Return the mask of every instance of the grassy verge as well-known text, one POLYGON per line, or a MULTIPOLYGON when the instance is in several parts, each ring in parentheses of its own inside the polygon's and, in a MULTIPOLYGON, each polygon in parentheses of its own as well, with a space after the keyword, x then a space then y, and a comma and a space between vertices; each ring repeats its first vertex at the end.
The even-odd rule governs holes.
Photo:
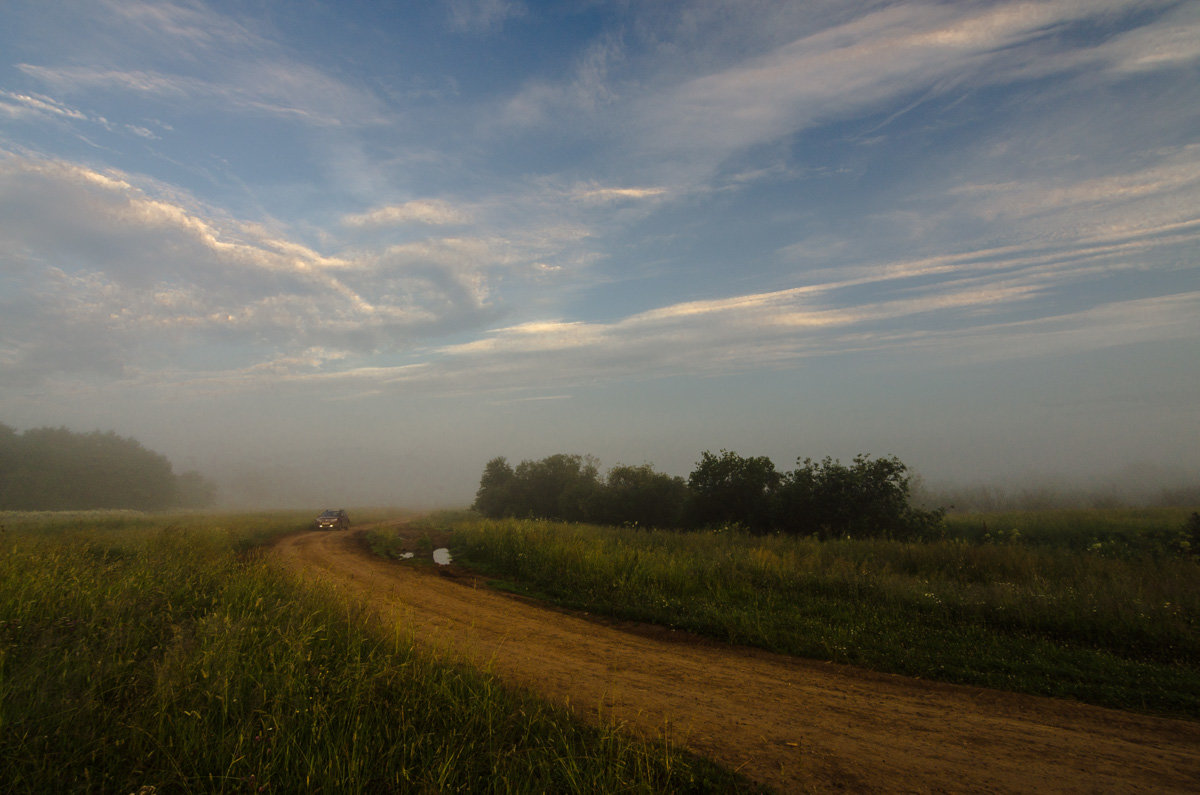
POLYGON ((7 792, 133 792, 150 785, 158 792, 602 791, 731 790, 746 784, 727 772, 663 744, 640 741, 614 729, 583 726, 568 713, 502 687, 480 671, 438 663, 415 652, 409 638, 385 633, 354 608, 328 593, 307 589, 265 564, 252 549, 253 541, 295 528, 297 516, 273 515, 241 519, 222 517, 75 516, 56 523, 52 517, 6 517, 0 557, 0 790, 7 792))
POLYGON ((1183 528, 1195 508, 1167 507, 1130 507, 1103 509, 1062 509, 949 514, 945 519, 947 536, 976 543, 1018 543, 1027 546, 1067 549, 1110 557, 1133 558, 1178 552, 1183 542, 1189 540, 1183 528))
POLYGON ((838 661, 898 673, 1079 700, 1119 708, 1200 718, 1200 566, 1194 558, 1164 555, 1110 556, 1049 545, 970 543, 962 539, 918 544, 879 540, 833 541, 723 533, 672 533, 523 521, 463 520, 452 522, 454 559, 495 577, 507 588, 599 614, 678 627, 733 643, 752 645, 787 654, 838 661))

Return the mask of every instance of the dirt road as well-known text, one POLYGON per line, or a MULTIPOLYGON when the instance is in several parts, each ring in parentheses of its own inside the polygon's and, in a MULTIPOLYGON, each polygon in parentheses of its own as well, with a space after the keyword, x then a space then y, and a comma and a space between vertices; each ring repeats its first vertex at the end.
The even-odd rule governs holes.
POLYGON ((418 642, 442 654, 470 659, 509 681, 571 706, 583 718, 616 720, 644 736, 666 736, 781 791, 1038 792, 1200 792, 1200 724, 1149 717, 1055 700, 935 683, 715 644, 653 628, 624 626, 546 608, 488 590, 468 576, 408 563, 391 563, 362 554, 351 533, 314 532, 285 538, 275 549, 277 559, 305 577, 321 579, 374 607, 384 619, 412 627, 418 642))

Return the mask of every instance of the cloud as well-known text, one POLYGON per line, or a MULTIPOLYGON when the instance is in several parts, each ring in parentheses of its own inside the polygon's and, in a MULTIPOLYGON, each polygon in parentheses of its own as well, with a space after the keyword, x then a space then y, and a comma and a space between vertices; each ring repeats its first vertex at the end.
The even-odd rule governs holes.
POLYGON ((55 49, 72 53, 69 63, 17 63, 19 71, 62 94, 91 96, 104 91, 124 93, 196 110, 199 104, 209 110, 267 115, 324 127, 375 124, 387 118, 384 107, 374 94, 337 78, 298 59, 274 41, 253 32, 233 19, 198 5, 181 6, 168 3, 114 2, 106 1, 84 9, 75 26, 63 28, 55 49))
POLYGON ((586 48, 576 60, 569 81, 538 79, 528 81, 517 94, 506 101, 501 117, 502 125, 525 128, 550 122, 560 127, 565 121, 577 125, 582 123, 581 132, 586 133, 605 122, 604 112, 622 99, 609 76, 613 66, 623 60, 625 49, 618 38, 605 37, 586 48))
POLYGON ((954 290, 937 290, 923 296, 900 298, 867 304, 840 305, 830 297, 816 299, 836 286, 804 288, 671 305, 605 324, 574 321, 540 321, 499 329, 480 339, 439 349, 447 358, 443 366, 453 368, 469 361, 468 369, 494 373, 508 369, 539 382, 573 382, 598 377, 720 373, 776 366, 809 357, 861 349, 867 339, 882 347, 892 332, 880 331, 879 325, 904 320, 911 324, 917 316, 939 314, 936 325, 944 325, 945 315, 1031 299, 1038 290, 1030 285, 991 285, 954 290), (545 375, 534 376, 533 369, 543 367, 545 375))
MULTIPOLYGON (((1179 334, 1195 296, 1172 301, 1130 277, 1157 267, 1187 268, 1200 230, 1200 148, 1154 141, 1134 157, 1105 162, 1036 141, 1016 157, 973 158, 996 140, 954 145, 970 169, 946 169, 905 187, 904 201, 882 201, 841 221, 794 185, 815 176, 780 159, 738 156, 806 129, 880 109, 891 119, 952 86, 994 84, 1051 73, 1105 80, 1193 63, 1196 47, 1167 24, 1191 32, 1196 21, 1181 12, 1120 35, 1076 45, 1072 27, 1135 7, 1117 1, 891 5, 802 27, 754 33, 771 46, 695 55, 665 36, 638 54, 609 31, 585 49, 562 81, 531 79, 501 109, 512 124, 609 139, 586 165, 511 181, 468 203, 432 198, 386 203, 398 193, 365 137, 347 143, 376 181, 353 187, 361 212, 328 212, 341 223, 309 235, 310 246, 281 225, 255 226, 134 175, 61 161, 11 156, 0 162, 0 257, 8 269, 0 362, 27 373, 74 372, 126 378, 176 367, 171 378, 248 385, 345 379, 364 388, 498 389, 525 382, 576 383, 682 373, 702 375, 794 366, 805 359, 846 353, 968 350, 967 339, 989 355, 1027 355, 1041 333, 1048 349, 1079 344, 1092 331, 1099 345, 1119 345, 1139 312, 1161 309, 1167 322, 1146 324, 1148 336, 1179 334), (694 198, 726 164, 738 187, 776 175, 782 197, 796 236, 775 241, 774 273, 749 263, 736 285, 698 278, 704 265, 672 252, 691 301, 679 300, 678 284, 638 295, 629 307, 597 300, 587 288, 618 283, 664 250, 656 242, 676 232, 641 222, 690 190, 694 198), (1095 284, 1118 278, 1123 291, 1102 294, 1095 284)), ((330 127, 389 117, 370 91, 346 85, 247 29, 195 7, 132 3, 114 5, 120 20, 200 67, 185 74, 152 59, 21 65, 24 74, 65 95, 110 91, 168 103, 264 114, 330 127)), ((87 113, 43 93, 0 92, 0 112, 12 117, 82 121, 87 113)), ((515 17, 514 5, 462 4, 449 8, 460 30, 491 31, 515 17)), ((694 223, 739 224, 730 203, 694 223)), ((124 125, 133 134, 150 137, 150 126, 124 125)))
POLYGON ((1139 169, 1120 170, 1108 165, 1109 173, 1096 176, 1023 176, 1020 180, 960 185, 949 192, 960 201, 959 207, 989 221, 1030 228, 1058 230, 1083 238, 1097 234, 1108 236, 1136 233, 1200 219, 1200 144, 1164 148, 1141 154, 1140 161, 1151 161, 1139 169))
MULTIPOLYGON (((80 363, 73 351, 102 344, 110 354, 94 359, 153 369, 174 358, 203 359, 205 345, 214 344, 251 364, 317 348, 365 354, 384 348, 403 348, 424 335, 471 327, 495 316, 486 303, 485 263, 462 264, 464 247, 443 242, 427 248, 340 256, 321 253, 262 228, 225 219, 149 185, 138 187, 131 176, 116 171, 102 172, 60 161, 34 160, 10 155, 0 161, 0 258, 9 282, 4 299, 6 323, 3 337, 10 369, 70 371, 80 363)), ((480 257, 490 256, 485 247, 474 249, 480 257)))
POLYGON ((730 69, 693 79, 675 88, 668 96, 653 97, 645 114, 656 147, 666 152, 711 152, 716 156, 762 142, 891 98, 925 88, 942 79, 978 69, 989 53, 1019 44, 1080 13, 1078 5, 1046 3, 1015 6, 1008 4, 980 7, 916 4, 891 7, 798 39, 730 69))
POLYGON ((454 392, 505 391, 521 387, 556 388, 681 375, 704 376, 795 367, 804 360, 829 356, 886 353, 897 366, 931 368, 1058 355, 1151 341, 1192 339, 1200 330, 1200 292, 1112 302, 1079 311, 1026 320, 948 326, 918 319, 922 316, 1032 298, 1029 288, 1015 288, 1005 293, 994 290, 967 291, 842 310, 804 306, 776 296, 758 296, 701 314, 663 310, 609 324, 556 321, 529 323, 497 330, 473 342, 441 349, 439 357, 416 365, 349 372, 383 386, 454 392), (879 326, 881 321, 906 321, 879 326))
POLYGON ((142 70, 98 69, 90 67, 51 67, 26 64, 17 65, 22 72, 60 91, 77 94, 106 90, 136 93, 166 102, 204 103, 215 110, 247 112, 323 126, 378 123, 385 117, 382 107, 374 97, 306 65, 289 62, 252 59, 231 66, 222 58, 221 67, 206 77, 142 70))
POLYGON ((595 204, 605 204, 614 202, 666 198, 668 190, 662 187, 632 187, 628 188, 600 187, 593 184, 578 186, 571 191, 571 198, 577 201, 595 204))
POLYGON ((1200 60, 1200 10, 1193 4, 1183 4, 1159 20, 1115 37, 1110 41, 1095 47, 1089 55, 1106 64, 1115 72, 1140 73, 1184 66, 1200 60))
POLYGON ((1047 0, 974 4, 927 2, 854 5, 814 3, 786 10, 764 3, 735 17, 727 3, 697 3, 672 12, 640 10, 623 32, 605 31, 581 53, 561 79, 534 78, 508 99, 489 127, 541 131, 578 143, 604 142, 633 179, 609 180, 670 186, 673 197, 708 190, 715 175, 730 170, 718 184, 737 188, 747 181, 783 176, 795 181, 808 173, 785 156, 764 165, 763 150, 784 143, 799 133, 881 111, 890 111, 880 128, 929 103, 965 97, 978 90, 1055 78, 1058 84, 1044 91, 1072 95, 1082 89, 1122 84, 1132 70, 1167 72, 1194 64, 1199 48, 1200 11, 1165 0, 1047 0))
POLYGON ((442 200, 432 199, 428 200, 413 200, 401 204, 384 206, 364 213, 343 216, 343 223, 348 226, 357 227, 370 227, 395 226, 414 223, 429 225, 459 225, 467 223, 471 220, 471 213, 442 200))
POLYGON ((452 30, 468 33, 490 34, 498 32, 508 20, 525 16, 527 9, 523 3, 510 0, 448 0, 449 23, 452 30))
POLYGON ((88 116, 81 111, 70 107, 49 97, 38 95, 23 94, 0 90, 0 108, 14 118, 29 117, 80 120, 87 120, 88 116))

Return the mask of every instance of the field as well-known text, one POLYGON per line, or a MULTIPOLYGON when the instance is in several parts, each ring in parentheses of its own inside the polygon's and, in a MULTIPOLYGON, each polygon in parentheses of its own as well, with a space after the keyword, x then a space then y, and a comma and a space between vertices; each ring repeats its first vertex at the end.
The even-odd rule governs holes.
MULTIPOLYGON (((758 782, 800 781, 841 786, 888 781, 889 769, 839 765, 840 754, 856 755, 865 737, 836 723, 848 703, 806 716, 822 690, 809 691, 779 727, 827 755, 800 759, 786 735, 755 751, 756 720, 778 720, 779 706, 758 717, 737 672, 767 666, 762 688, 789 676, 826 676, 814 668, 672 641, 652 647, 697 670, 690 693, 673 693, 679 670, 652 690, 684 710, 709 683, 702 672, 722 665, 733 679, 724 722, 688 745, 729 765, 724 767, 656 738, 654 723, 638 734, 609 722, 590 700, 582 714, 544 700, 531 689, 545 674, 545 655, 532 662, 536 675, 522 684, 419 645, 411 625, 384 622, 364 597, 292 575, 263 546, 307 527, 311 512, 225 515, 96 512, 0 514, 0 788, 7 792, 268 791, 727 791, 754 787, 730 770, 733 727, 747 725, 744 750, 758 754, 758 782), (771 753, 783 760, 791 780, 769 773, 771 753)), ((684 533, 526 521, 484 521, 470 514, 440 514, 363 533, 363 542, 384 557, 450 543, 459 577, 478 571, 496 587, 589 613, 684 630, 728 643, 911 676, 1044 695, 1194 721, 1200 716, 1200 563, 1180 541, 1189 510, 977 514, 948 518, 945 539, 923 543, 749 535, 736 530, 684 533)), ((1040 743, 1090 787, 1189 769, 1197 763, 1193 723, 1129 724, 1117 734, 1150 731, 1162 758, 1136 768, 1098 728, 1070 734, 1086 718, 1056 707, 1057 728, 1040 743), (1101 771, 1068 741, 1078 750, 1103 741, 1116 763, 1101 771)), ((1033 704, 980 701, 976 689, 957 696, 931 683, 916 691, 914 719, 945 698, 949 715, 977 709, 976 730, 993 721, 996 747, 1033 704)), ((400 587, 389 572, 428 570, 411 593, 432 593, 431 576, 469 612, 478 593, 413 562, 383 568, 379 587, 400 587)), ((594 665, 600 692, 611 692, 619 631, 608 650, 579 661, 566 645, 560 664, 594 665)), ((904 751, 925 775, 949 775, 944 740, 904 751)), ((974 766, 1011 782, 1036 766, 1005 751, 986 766, 977 747, 974 766)), ((366 582, 349 533, 316 536, 340 543, 350 581, 366 582)), ((525 639, 539 637, 568 618, 531 607, 525 639)), ((497 605, 499 648, 510 648, 515 606, 497 605)), ((874 695, 862 700, 863 725, 887 725, 874 695)), ((869 686, 870 676, 831 672, 849 689, 869 686)), ((353 511, 355 521, 371 524, 398 513, 353 511)), ((652 654, 647 646, 619 665, 637 665, 652 654)), ((634 702, 631 713, 640 720, 649 702, 634 702)), ((908 728, 905 742, 916 743, 925 732, 908 728)), ((601 632, 585 620, 579 638, 601 632)), ((1094 728, 1118 717, 1086 717, 1094 728)), ((483 630, 467 615, 464 632, 483 630)), ((883 679, 869 687, 900 687, 883 679)))
POLYGON ((415 648, 411 636, 384 628, 360 607, 319 586, 303 585, 263 559, 259 544, 305 526, 307 513, 247 516, 147 515, 128 513, 0 515, 0 789, 6 792, 214 792, 543 791, 586 792, 605 791, 728 790, 746 787, 745 780, 662 743, 641 740, 608 726, 583 725, 572 715, 473 668, 437 661, 415 648))
MULTIPOLYGON (((451 532, 456 559, 492 578, 495 586, 587 612, 683 629, 727 642, 931 679, 1075 699, 1087 703, 1158 714, 1200 719, 1200 563, 1176 545, 1190 511, 1159 509, 1016 513, 950 517, 945 540, 925 543, 756 536, 738 532, 677 533, 512 520, 482 520, 465 515, 432 516, 424 521, 429 532, 451 532)), ((386 549, 386 538, 375 537, 375 546, 386 549)))

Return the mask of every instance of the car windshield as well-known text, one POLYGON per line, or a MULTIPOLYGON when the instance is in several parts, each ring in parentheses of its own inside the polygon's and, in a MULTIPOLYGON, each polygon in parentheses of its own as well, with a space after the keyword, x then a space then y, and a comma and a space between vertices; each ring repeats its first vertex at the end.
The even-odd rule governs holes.
POLYGON ((327 510, 322 513, 320 518, 333 518, 337 516, 339 512, 331 510, 327 510))

